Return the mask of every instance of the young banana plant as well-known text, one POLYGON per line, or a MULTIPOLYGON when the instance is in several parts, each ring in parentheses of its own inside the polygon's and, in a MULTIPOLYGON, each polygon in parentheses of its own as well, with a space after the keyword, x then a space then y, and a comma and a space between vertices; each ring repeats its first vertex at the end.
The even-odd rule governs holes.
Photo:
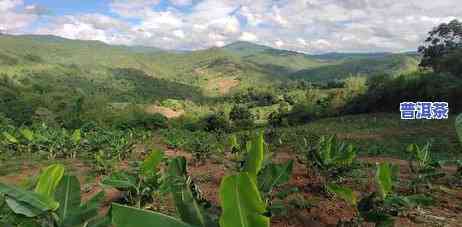
POLYGON ((125 193, 126 199, 130 205, 134 205, 138 208, 144 208, 148 203, 152 202, 152 193, 159 188, 159 178, 158 169, 164 155, 163 152, 157 151, 152 151, 150 155, 146 158, 138 169, 133 172, 119 171, 103 179, 101 184, 108 186, 113 187, 125 193))
POLYGON ((319 140, 318 145, 309 149, 306 157, 307 161, 307 169, 315 169, 317 174, 319 174, 322 176, 323 186, 324 187, 330 182, 334 181, 339 176, 346 172, 351 171, 357 154, 357 148, 351 144, 347 144, 342 142, 338 142, 335 136, 322 136, 319 140))
POLYGON ((338 197, 344 200, 355 208, 359 215, 356 219, 349 222, 354 223, 361 223, 364 221, 376 223, 376 226, 393 226, 394 221, 393 217, 399 214, 401 210, 423 205, 431 205, 432 201, 431 197, 424 195, 415 195, 401 196, 394 191, 395 183, 397 176, 398 168, 388 163, 382 163, 377 165, 375 177, 376 187, 376 191, 371 193, 360 199, 358 199, 357 194, 352 189, 335 184, 332 183, 327 186, 328 191, 338 197))
POLYGON ((460 143, 462 144, 462 114, 459 114, 457 118, 456 117, 455 125, 456 131, 458 135, 460 143))
POLYGON ((431 188, 431 182, 438 178, 443 177, 445 174, 439 169, 441 168, 440 164, 432 159, 431 154, 431 144, 427 143, 425 146, 421 147, 416 144, 412 144, 408 146, 407 150, 410 155, 409 162, 410 169, 414 176, 410 183, 412 191, 417 192, 420 185, 423 184, 427 185, 427 187, 431 188))

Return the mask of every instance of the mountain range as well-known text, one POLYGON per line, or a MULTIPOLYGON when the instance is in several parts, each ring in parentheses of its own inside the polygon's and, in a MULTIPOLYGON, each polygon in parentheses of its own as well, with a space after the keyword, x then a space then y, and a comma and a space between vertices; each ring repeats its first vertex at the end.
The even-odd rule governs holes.
POLYGON ((110 45, 97 41, 72 40, 50 35, 0 35, 0 72, 4 74, 15 75, 34 72, 42 72, 59 67, 64 71, 77 68, 86 73, 89 79, 98 77, 114 69, 130 69, 137 70, 154 79, 158 79, 195 87, 209 94, 224 94, 234 90, 243 89, 260 84, 270 84, 279 83, 290 80, 304 80, 314 82, 326 82, 334 80, 341 80, 353 75, 372 76, 382 74, 395 75, 412 71, 417 68, 419 57, 416 53, 329 53, 315 55, 286 50, 277 49, 248 42, 239 41, 225 46, 193 51, 180 51, 164 50, 154 47, 110 45))

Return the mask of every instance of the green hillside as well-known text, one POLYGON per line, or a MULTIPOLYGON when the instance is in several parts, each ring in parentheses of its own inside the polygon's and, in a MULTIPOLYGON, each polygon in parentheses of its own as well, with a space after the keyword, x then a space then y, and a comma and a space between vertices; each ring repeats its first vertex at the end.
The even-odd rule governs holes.
MULTIPOLYGON (((340 80, 353 74, 365 74, 369 76, 386 73, 395 74, 415 69, 417 62, 417 57, 410 54, 339 54, 309 55, 292 51, 280 50, 269 47, 246 42, 237 42, 224 47, 188 52, 163 51, 157 48, 137 46, 133 47, 108 45, 98 41, 89 41, 73 40, 47 35, 48 36, 28 35, 21 36, 1 35, 0 40, 0 70, 4 74, 23 79, 26 75, 29 80, 35 80, 34 75, 49 75, 49 77, 60 77, 60 82, 76 76, 72 79, 83 78, 90 84, 96 81, 110 90, 124 90, 119 83, 113 83, 118 80, 114 72, 140 72, 144 81, 143 85, 158 84, 158 90, 165 90, 166 94, 170 94, 169 88, 176 88, 176 85, 189 87, 187 94, 173 95, 161 95, 165 91, 147 92, 148 97, 143 97, 142 101, 168 98, 210 96, 224 95, 234 91, 244 90, 257 84, 261 87, 287 82, 289 80, 300 79, 320 82, 332 80, 340 80), (171 83, 163 89, 166 82, 171 83), (62 73, 69 77, 61 77, 62 73)), ((134 89, 140 89, 130 82, 126 82, 134 89)), ((108 92, 118 97, 121 92, 108 92)))
POLYGON ((319 82, 334 80, 341 80, 349 76, 359 74, 363 74, 367 76, 373 76, 379 74, 397 74, 404 73, 415 70, 418 64, 418 56, 414 53, 390 54, 392 53, 330 53, 315 55, 310 55, 292 51, 275 49, 270 47, 260 45, 247 42, 237 42, 223 47, 227 51, 240 56, 247 61, 262 67, 269 71, 268 73, 279 75, 292 79, 300 79, 319 82))
POLYGON ((419 62, 418 56, 411 54, 385 54, 381 55, 376 55, 372 57, 361 57, 353 55, 350 57, 342 57, 341 60, 330 60, 331 64, 298 71, 290 75, 291 78, 296 79, 301 79, 320 82, 331 80, 341 80, 348 76, 360 74, 369 77, 384 74, 397 75, 414 71, 416 70, 419 62))

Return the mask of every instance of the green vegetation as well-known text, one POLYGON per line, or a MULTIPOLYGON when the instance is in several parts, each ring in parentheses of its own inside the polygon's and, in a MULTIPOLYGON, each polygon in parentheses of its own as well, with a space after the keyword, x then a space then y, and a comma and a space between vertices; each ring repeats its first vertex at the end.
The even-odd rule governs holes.
POLYGON ((2 195, 0 199, 7 204, 1 207, 0 220, 0 224, 8 226, 42 226, 40 225, 61 227, 68 226, 106 226, 109 222, 108 218, 98 217, 98 211, 101 203, 104 198, 104 194, 99 193, 85 202, 81 202, 81 197, 80 184, 76 176, 65 175, 64 165, 57 164, 46 167, 37 179, 34 190, 29 190, 0 183, 0 191, 2 195))
POLYGON ((72 40, 50 36, 0 35, 0 179, 9 183, 0 183, 0 226, 104 226, 131 227, 140 226, 265 227, 275 223, 292 226, 300 224, 358 226, 370 221, 378 226, 389 226, 393 221, 405 226, 412 222, 439 226, 460 223, 457 213, 462 203, 458 195, 462 170, 462 92, 459 67, 460 37, 460 23, 456 21, 434 28, 420 52, 423 58, 415 53, 375 53, 371 54, 337 53, 310 55, 243 42, 239 42, 220 48, 186 52, 163 51, 155 48, 112 46, 100 42, 72 40), (444 101, 450 104, 449 119, 400 121, 399 103, 406 101, 444 101), (345 206, 336 197, 346 201, 350 206, 345 206), (446 206, 453 199, 455 206, 446 206))
POLYGON ((377 191, 358 200, 355 193, 351 189, 333 184, 328 185, 328 190, 332 193, 348 202, 352 205, 355 206, 359 215, 357 220, 351 220, 350 223, 361 223, 363 220, 374 223, 378 226, 394 226, 394 221, 391 217, 397 215, 402 209, 409 209, 420 205, 427 206, 432 204, 432 198, 422 195, 414 195, 404 196, 397 194, 394 190, 397 171, 396 167, 388 163, 378 164, 375 176, 377 191))

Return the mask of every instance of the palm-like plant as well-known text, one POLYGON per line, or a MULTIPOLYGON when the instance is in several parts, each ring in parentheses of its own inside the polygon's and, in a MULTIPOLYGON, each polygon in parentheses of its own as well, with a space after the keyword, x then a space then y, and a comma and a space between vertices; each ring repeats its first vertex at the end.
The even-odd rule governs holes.
POLYGON ((416 144, 410 144, 407 149, 410 156, 409 160, 409 164, 412 174, 413 172, 414 177, 411 181, 410 186, 411 184, 411 189, 415 192, 417 192, 418 186, 422 184, 426 184, 429 188, 432 181, 445 175, 443 172, 439 171, 441 167, 439 163, 432 159, 431 154, 431 143, 428 143, 424 146, 420 146, 416 144))
POLYGON ((356 157, 357 151, 356 147, 351 144, 347 144, 343 142, 338 142, 335 136, 322 136, 319 141, 317 146, 309 150, 308 155, 308 159, 310 164, 321 172, 325 176, 328 178, 348 170, 353 164, 356 157))

